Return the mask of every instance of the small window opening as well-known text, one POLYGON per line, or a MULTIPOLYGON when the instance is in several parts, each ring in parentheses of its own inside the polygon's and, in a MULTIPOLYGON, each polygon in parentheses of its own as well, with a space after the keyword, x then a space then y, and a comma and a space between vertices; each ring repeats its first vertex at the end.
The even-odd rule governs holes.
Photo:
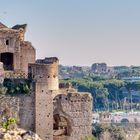
POLYGON ((9 45, 9 40, 6 40, 6 45, 9 45))

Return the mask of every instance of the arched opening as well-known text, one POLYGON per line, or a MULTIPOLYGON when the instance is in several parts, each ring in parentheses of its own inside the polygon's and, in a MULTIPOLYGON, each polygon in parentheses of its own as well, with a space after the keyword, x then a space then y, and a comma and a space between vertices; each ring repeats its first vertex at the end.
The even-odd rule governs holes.
POLYGON ((53 135, 56 136, 69 136, 70 134, 70 125, 68 120, 66 120, 68 119, 64 117, 59 115, 60 114, 56 114, 52 117, 54 117, 53 126, 53 135))
POLYGON ((129 120, 125 118, 124 117, 121 121, 121 124, 124 125, 128 125, 129 124, 129 120))
POLYGON ((13 66, 13 53, 5 52, 7 53, 1 53, 0 56, 0 61, 4 63, 3 64, 4 70, 13 70, 14 69, 13 66))

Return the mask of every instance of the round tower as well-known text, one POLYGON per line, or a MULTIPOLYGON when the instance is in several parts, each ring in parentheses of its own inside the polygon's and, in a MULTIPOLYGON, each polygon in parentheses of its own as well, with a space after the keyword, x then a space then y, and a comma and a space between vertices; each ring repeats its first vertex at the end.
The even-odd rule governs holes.
POLYGON ((29 72, 31 73, 32 77, 36 82, 40 82, 45 83, 48 90, 58 90, 59 88, 58 72, 58 66, 59 62, 58 58, 54 57, 50 57, 52 58, 46 58, 42 60, 38 60, 37 59, 36 64, 31 64, 29 67, 29 72))
POLYGON ((43 140, 53 140, 53 102, 52 91, 54 91, 58 90, 58 64, 59 62, 57 58, 46 58, 42 60, 36 60, 38 61, 34 64, 30 64, 29 67, 29 76, 31 76, 33 78, 35 91, 35 132, 40 135, 43 140))

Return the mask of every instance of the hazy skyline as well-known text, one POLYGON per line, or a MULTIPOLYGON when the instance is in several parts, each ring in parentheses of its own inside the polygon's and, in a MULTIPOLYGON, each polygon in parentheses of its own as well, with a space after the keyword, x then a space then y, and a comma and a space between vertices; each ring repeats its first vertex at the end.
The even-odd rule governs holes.
POLYGON ((17 0, 8 1, 10 0, 2 0, 0 6, 0 21, 6 25, 10 27, 14 26, 16 24, 22 24, 27 23, 28 25, 26 36, 26 40, 31 41, 34 47, 36 48, 37 58, 42 58, 51 56, 55 56, 59 58, 61 64, 68 65, 90 65, 97 62, 105 62, 109 65, 140 65, 140 15, 140 0, 115 0, 117 1, 109 0, 54 0, 28 0, 21 1, 17 0))

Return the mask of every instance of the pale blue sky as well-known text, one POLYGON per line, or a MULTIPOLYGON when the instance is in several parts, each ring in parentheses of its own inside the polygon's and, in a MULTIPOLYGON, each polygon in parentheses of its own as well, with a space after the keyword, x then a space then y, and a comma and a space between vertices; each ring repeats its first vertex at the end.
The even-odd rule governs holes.
POLYGON ((10 27, 16 24, 28 23, 28 30, 26 34, 26 40, 30 40, 37 51, 37 58, 43 58, 47 56, 55 56, 59 57, 61 64, 68 65, 90 65, 96 62, 106 62, 110 65, 140 65, 140 0, 1 0, 0 9, 0 21, 10 27))

